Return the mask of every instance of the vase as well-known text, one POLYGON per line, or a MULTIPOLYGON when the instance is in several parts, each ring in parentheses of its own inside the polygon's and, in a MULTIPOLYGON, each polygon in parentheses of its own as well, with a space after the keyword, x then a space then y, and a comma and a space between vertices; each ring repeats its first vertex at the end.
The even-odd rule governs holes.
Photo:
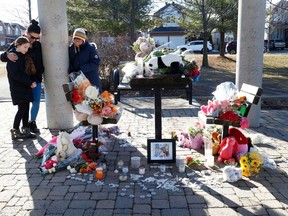
POLYGON ((196 137, 194 137, 190 135, 189 134, 190 144, 191 148, 197 150, 202 148, 203 144, 203 139, 202 134, 199 133, 194 136, 196 137))
POLYGON ((92 114, 88 116, 87 121, 92 125, 100 125, 103 121, 103 117, 93 114, 92 114))

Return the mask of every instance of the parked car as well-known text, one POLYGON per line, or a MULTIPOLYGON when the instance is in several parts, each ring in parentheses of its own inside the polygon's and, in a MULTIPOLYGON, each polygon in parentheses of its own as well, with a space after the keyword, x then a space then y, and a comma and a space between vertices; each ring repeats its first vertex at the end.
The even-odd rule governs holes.
POLYGON ((226 52, 230 54, 236 54, 237 50, 237 41, 231 41, 227 43, 225 49, 226 52))
MULTIPOLYGON (((231 41, 227 43, 225 49, 226 52, 230 54, 236 54, 237 52, 237 41, 231 41)), ((264 54, 267 50, 267 48, 264 44, 263 50, 264 54)))
POLYGON ((274 47, 275 49, 279 49, 284 50, 285 46, 286 48, 286 43, 282 40, 275 40, 274 43, 274 47))
MULTIPOLYGON (((195 52, 199 52, 203 53, 203 40, 195 40, 190 42, 185 45, 181 45, 177 46, 177 49, 182 50, 180 51, 193 50, 195 52)), ((207 42, 207 50, 208 52, 212 51, 213 47, 212 49, 212 45, 208 40, 207 42)))

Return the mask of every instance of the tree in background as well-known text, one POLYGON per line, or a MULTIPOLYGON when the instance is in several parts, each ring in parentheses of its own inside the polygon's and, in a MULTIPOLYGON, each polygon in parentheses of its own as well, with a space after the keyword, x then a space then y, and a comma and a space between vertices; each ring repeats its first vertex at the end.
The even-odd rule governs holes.
POLYGON ((225 33, 228 32, 232 32, 236 35, 237 31, 237 27, 238 9, 238 0, 216 0, 214 6, 214 15, 216 20, 215 25, 215 26, 218 30, 220 34, 220 56, 225 56, 225 33))
POLYGON ((210 25, 216 22, 213 16, 215 14, 215 10, 214 6, 215 2, 214 0, 184 0, 186 8, 184 11, 185 15, 185 19, 184 19, 180 22, 182 26, 186 29, 189 29, 188 33, 193 34, 201 33, 203 38, 203 53, 202 66, 207 67, 209 66, 208 62, 207 43, 209 35, 211 35, 211 31, 214 29, 215 25, 210 25))

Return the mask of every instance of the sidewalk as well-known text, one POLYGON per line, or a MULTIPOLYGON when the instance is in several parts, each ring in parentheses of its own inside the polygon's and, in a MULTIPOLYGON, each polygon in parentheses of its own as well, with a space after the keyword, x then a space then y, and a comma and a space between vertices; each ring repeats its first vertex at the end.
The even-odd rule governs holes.
MULTIPOLYGON (((108 145, 110 151, 105 157, 109 162, 103 186, 95 185, 94 179, 91 184, 75 180, 66 170, 42 177, 37 170, 42 160, 33 158, 34 154, 51 139, 52 135, 47 128, 46 122, 45 103, 41 102, 38 125, 42 132, 35 140, 26 140, 22 142, 12 142, 10 138, 10 131, 16 109, 11 102, 0 102, 1 125, 0 130, 1 139, 0 152, 1 157, 0 170, 0 216, 29 215, 63 215, 67 216, 72 215, 82 216, 93 215, 105 216, 112 215, 145 215, 162 216, 179 215, 183 216, 194 215, 230 216, 245 215, 288 215, 288 162, 288 135, 288 110, 267 110, 261 111, 261 127, 245 130, 246 136, 258 133, 265 135, 263 143, 257 145, 261 152, 267 153, 277 164, 278 170, 263 169, 258 176, 250 179, 245 178, 235 183, 221 183, 222 172, 210 170, 203 172, 196 170, 188 170, 183 174, 178 172, 175 165, 165 171, 173 176, 158 173, 159 169, 150 167, 146 161, 147 151, 143 147, 147 142, 147 138, 154 138, 154 110, 153 98, 122 97, 119 106, 123 106, 123 114, 117 125, 122 133, 120 136, 111 136, 108 145), (190 183, 176 183, 182 186, 176 191, 156 187, 153 182, 142 182, 129 179, 125 182, 120 182, 112 176, 117 162, 121 159, 128 164, 131 156, 141 156, 141 164, 145 164, 146 172, 142 180, 152 177, 175 179, 178 175, 178 179, 190 178, 190 183), (111 183, 119 184, 119 187, 112 187, 111 183), (132 137, 127 136, 129 131, 132 137)), ((191 107, 185 99, 169 99, 163 98, 162 103, 162 127, 163 137, 168 137, 172 130, 184 130, 196 121, 199 106, 195 100, 191 107)), ((191 155, 190 150, 177 147, 177 155, 191 155)), ((77 175, 77 179, 85 179, 89 176, 77 175)), ((129 174, 137 174, 138 171, 130 169, 129 174)))

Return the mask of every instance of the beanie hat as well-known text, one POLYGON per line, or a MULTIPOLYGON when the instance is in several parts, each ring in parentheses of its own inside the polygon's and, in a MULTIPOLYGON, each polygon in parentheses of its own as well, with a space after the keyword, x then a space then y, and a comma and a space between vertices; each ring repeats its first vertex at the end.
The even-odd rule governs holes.
POLYGON ((73 34, 73 39, 76 38, 82 39, 85 43, 85 41, 87 38, 86 34, 84 29, 80 28, 79 28, 75 29, 75 30, 73 34))

